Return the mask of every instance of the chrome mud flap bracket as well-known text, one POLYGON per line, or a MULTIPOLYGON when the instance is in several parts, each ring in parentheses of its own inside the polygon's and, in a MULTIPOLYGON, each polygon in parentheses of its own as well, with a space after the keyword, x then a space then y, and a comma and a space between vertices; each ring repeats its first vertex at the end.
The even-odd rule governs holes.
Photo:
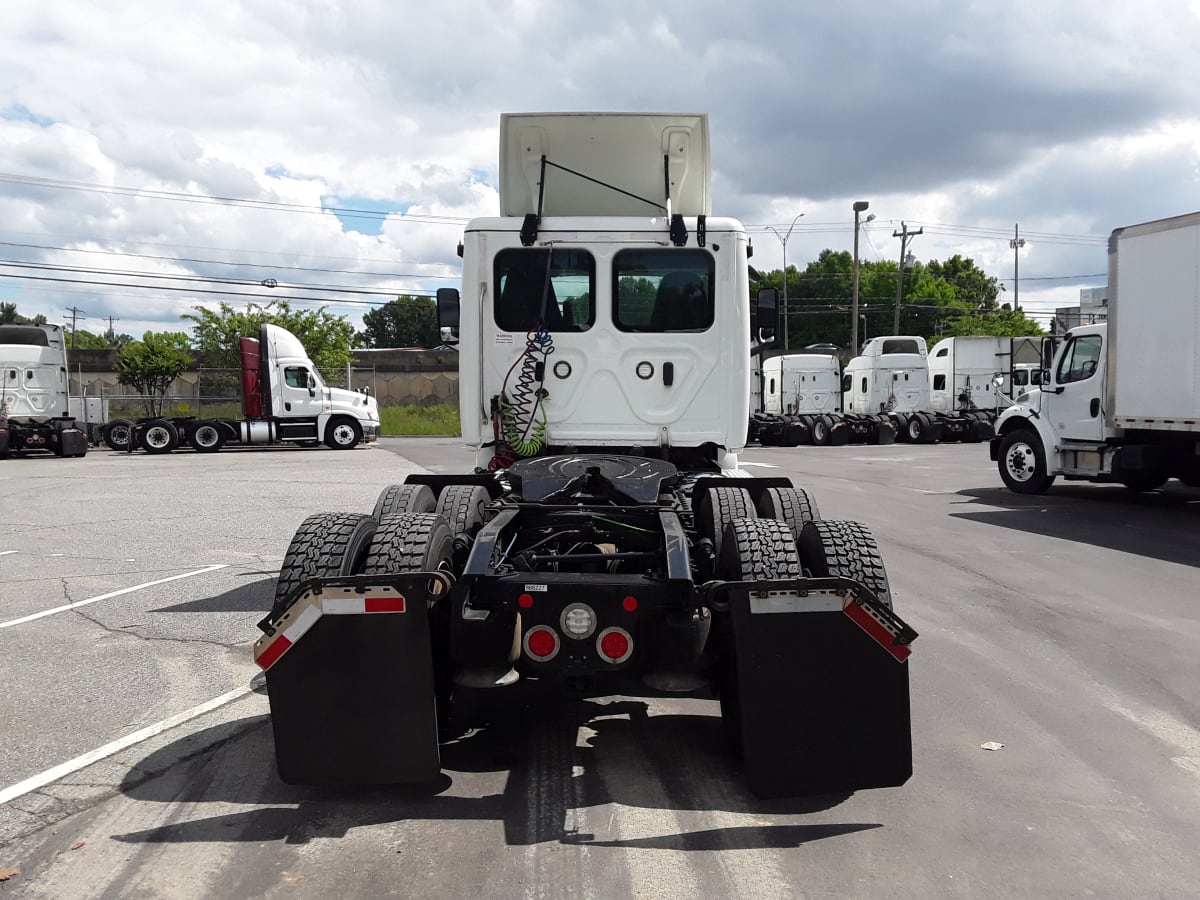
POLYGON ((279 775, 285 783, 313 785, 364 785, 432 782, 441 773, 429 617, 430 604, 446 601, 452 581, 440 572, 394 576, 357 576, 308 580, 300 585, 282 612, 260 624, 267 633, 254 644, 255 662, 265 671, 279 775))
POLYGON ((741 721, 729 725, 738 730, 748 787, 761 797, 794 796, 903 785, 912 775, 908 666, 909 646, 917 634, 861 584, 828 577, 794 582, 725 583, 715 608, 728 604, 733 644, 732 679, 726 684, 737 693, 737 703, 727 705, 741 721))

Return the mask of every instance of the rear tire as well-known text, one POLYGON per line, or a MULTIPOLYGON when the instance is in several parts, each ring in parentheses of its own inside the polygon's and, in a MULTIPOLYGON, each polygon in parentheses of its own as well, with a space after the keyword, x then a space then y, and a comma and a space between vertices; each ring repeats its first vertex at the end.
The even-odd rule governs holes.
POLYGON ((831 427, 827 417, 823 415, 816 415, 811 418, 811 436, 812 444, 818 446, 826 446, 830 443, 831 433, 831 427))
POLYGON ((333 577, 357 574, 365 559, 377 526, 376 520, 371 515, 352 513, 317 513, 306 518, 297 530, 286 552, 277 581, 272 616, 276 613, 281 605, 302 582, 315 577, 333 577))
POLYGON ((200 421, 192 426, 189 436, 188 441, 192 448, 198 452, 207 453, 217 452, 222 448, 225 442, 225 435, 220 425, 211 421, 200 421))
POLYGON ((463 533, 473 535, 483 524, 486 519, 486 507, 490 500, 490 496, 486 489, 478 485, 450 485, 443 488, 437 499, 436 512, 444 517, 449 524, 453 537, 463 533))
POLYGON ((112 450, 121 451, 128 450, 132 439, 133 423, 124 419, 117 419, 104 424, 102 432, 102 442, 112 450))
POLYGON ((1128 489, 1138 493, 1152 491, 1162 487, 1169 478, 1167 474, 1157 470, 1147 469, 1143 470, 1134 470, 1124 473, 1119 481, 1128 489))
POLYGON ((762 519, 773 519, 785 522, 792 531, 793 538, 797 540, 805 523, 820 519, 820 514, 815 501, 805 490, 797 488, 768 488, 760 497, 757 503, 757 512, 762 519))
MULTIPOLYGON (((717 577, 724 580, 737 581, 796 579, 802 575, 796 543, 786 522, 773 519, 737 518, 727 524, 718 561, 717 577)), ((731 622, 725 621, 725 639, 719 643, 723 651, 715 675, 723 726, 730 751, 737 758, 742 758, 742 716, 731 622)))
POLYGON ((178 447, 180 439, 178 431, 172 422, 159 418, 150 420, 141 429, 140 442, 142 447, 148 454, 158 454, 169 453, 178 447))
POLYGON ((433 513, 437 507, 436 498, 431 488, 422 484, 394 484, 384 489, 376 502, 373 513, 374 518, 381 521, 386 517, 408 513, 433 513))
MULTIPOLYGON (((419 572, 450 571, 454 537, 445 519, 439 513, 401 513, 384 518, 374 533, 362 566, 362 575, 409 574, 419 572)), ((450 737, 453 700, 453 668, 450 655, 449 638, 451 604, 444 596, 429 608, 430 641, 433 660, 435 701, 439 738, 444 740, 450 737)), ((425 486, 409 485, 406 487, 425 487, 432 501, 432 492, 425 486)))
POLYGON ((734 520, 743 518, 756 519, 757 515, 751 496, 745 488, 721 486, 712 488, 706 491, 696 513, 696 523, 698 532, 712 541, 716 558, 720 560, 721 546, 728 524, 734 520))
POLYGON ((814 577, 835 577, 851 579, 870 589, 883 604, 891 609, 892 601, 888 580, 878 545, 867 526, 857 522, 845 521, 814 521, 806 524, 801 534, 798 547, 803 567, 814 577))

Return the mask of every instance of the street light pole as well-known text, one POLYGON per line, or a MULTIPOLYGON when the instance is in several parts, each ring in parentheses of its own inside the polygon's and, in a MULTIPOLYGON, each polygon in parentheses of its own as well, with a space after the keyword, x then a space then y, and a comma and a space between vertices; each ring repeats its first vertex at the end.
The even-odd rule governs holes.
POLYGON ((852 328, 850 352, 852 356, 858 356, 858 332, 859 274, 859 236, 860 214, 869 207, 869 201, 857 201, 853 204, 854 218, 852 309, 852 328))
POLYGON ((1019 312, 1019 250, 1025 246, 1025 240, 1019 237, 1019 223, 1014 225, 1014 238, 1010 240, 1010 248, 1014 250, 1014 310, 1019 312))
POLYGON ((781 242, 783 254, 783 292, 781 305, 783 340, 782 347, 785 352, 788 348, 788 308, 787 275, 786 246, 797 220, 805 214, 801 213, 795 216, 787 230, 786 234, 781 236, 773 226, 766 226, 781 242))

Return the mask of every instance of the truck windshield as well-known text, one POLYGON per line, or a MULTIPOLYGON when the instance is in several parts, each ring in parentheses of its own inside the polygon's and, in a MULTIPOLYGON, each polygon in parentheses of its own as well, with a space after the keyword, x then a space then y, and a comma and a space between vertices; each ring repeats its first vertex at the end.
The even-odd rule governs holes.
POLYGON ((621 250, 614 259, 614 288, 613 307, 614 323, 621 331, 644 332, 706 331, 714 323, 714 298, 715 264, 712 256, 704 250, 654 250, 621 250))
POLYGON ((588 330, 595 321, 594 302, 595 263, 591 253, 583 250, 556 247, 551 249, 505 249, 496 254, 494 265, 494 283, 496 287, 495 319, 497 327, 510 332, 528 332, 543 324, 550 332, 579 332, 588 330))

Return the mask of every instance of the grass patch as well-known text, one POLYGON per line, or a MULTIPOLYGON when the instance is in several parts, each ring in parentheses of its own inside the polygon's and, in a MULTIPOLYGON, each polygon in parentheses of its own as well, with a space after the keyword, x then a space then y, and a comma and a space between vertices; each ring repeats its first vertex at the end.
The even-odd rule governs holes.
POLYGON ((427 407, 407 406, 395 406, 380 408, 381 434, 392 436, 425 435, 444 435, 459 436, 461 432, 458 405, 441 404, 427 407))

